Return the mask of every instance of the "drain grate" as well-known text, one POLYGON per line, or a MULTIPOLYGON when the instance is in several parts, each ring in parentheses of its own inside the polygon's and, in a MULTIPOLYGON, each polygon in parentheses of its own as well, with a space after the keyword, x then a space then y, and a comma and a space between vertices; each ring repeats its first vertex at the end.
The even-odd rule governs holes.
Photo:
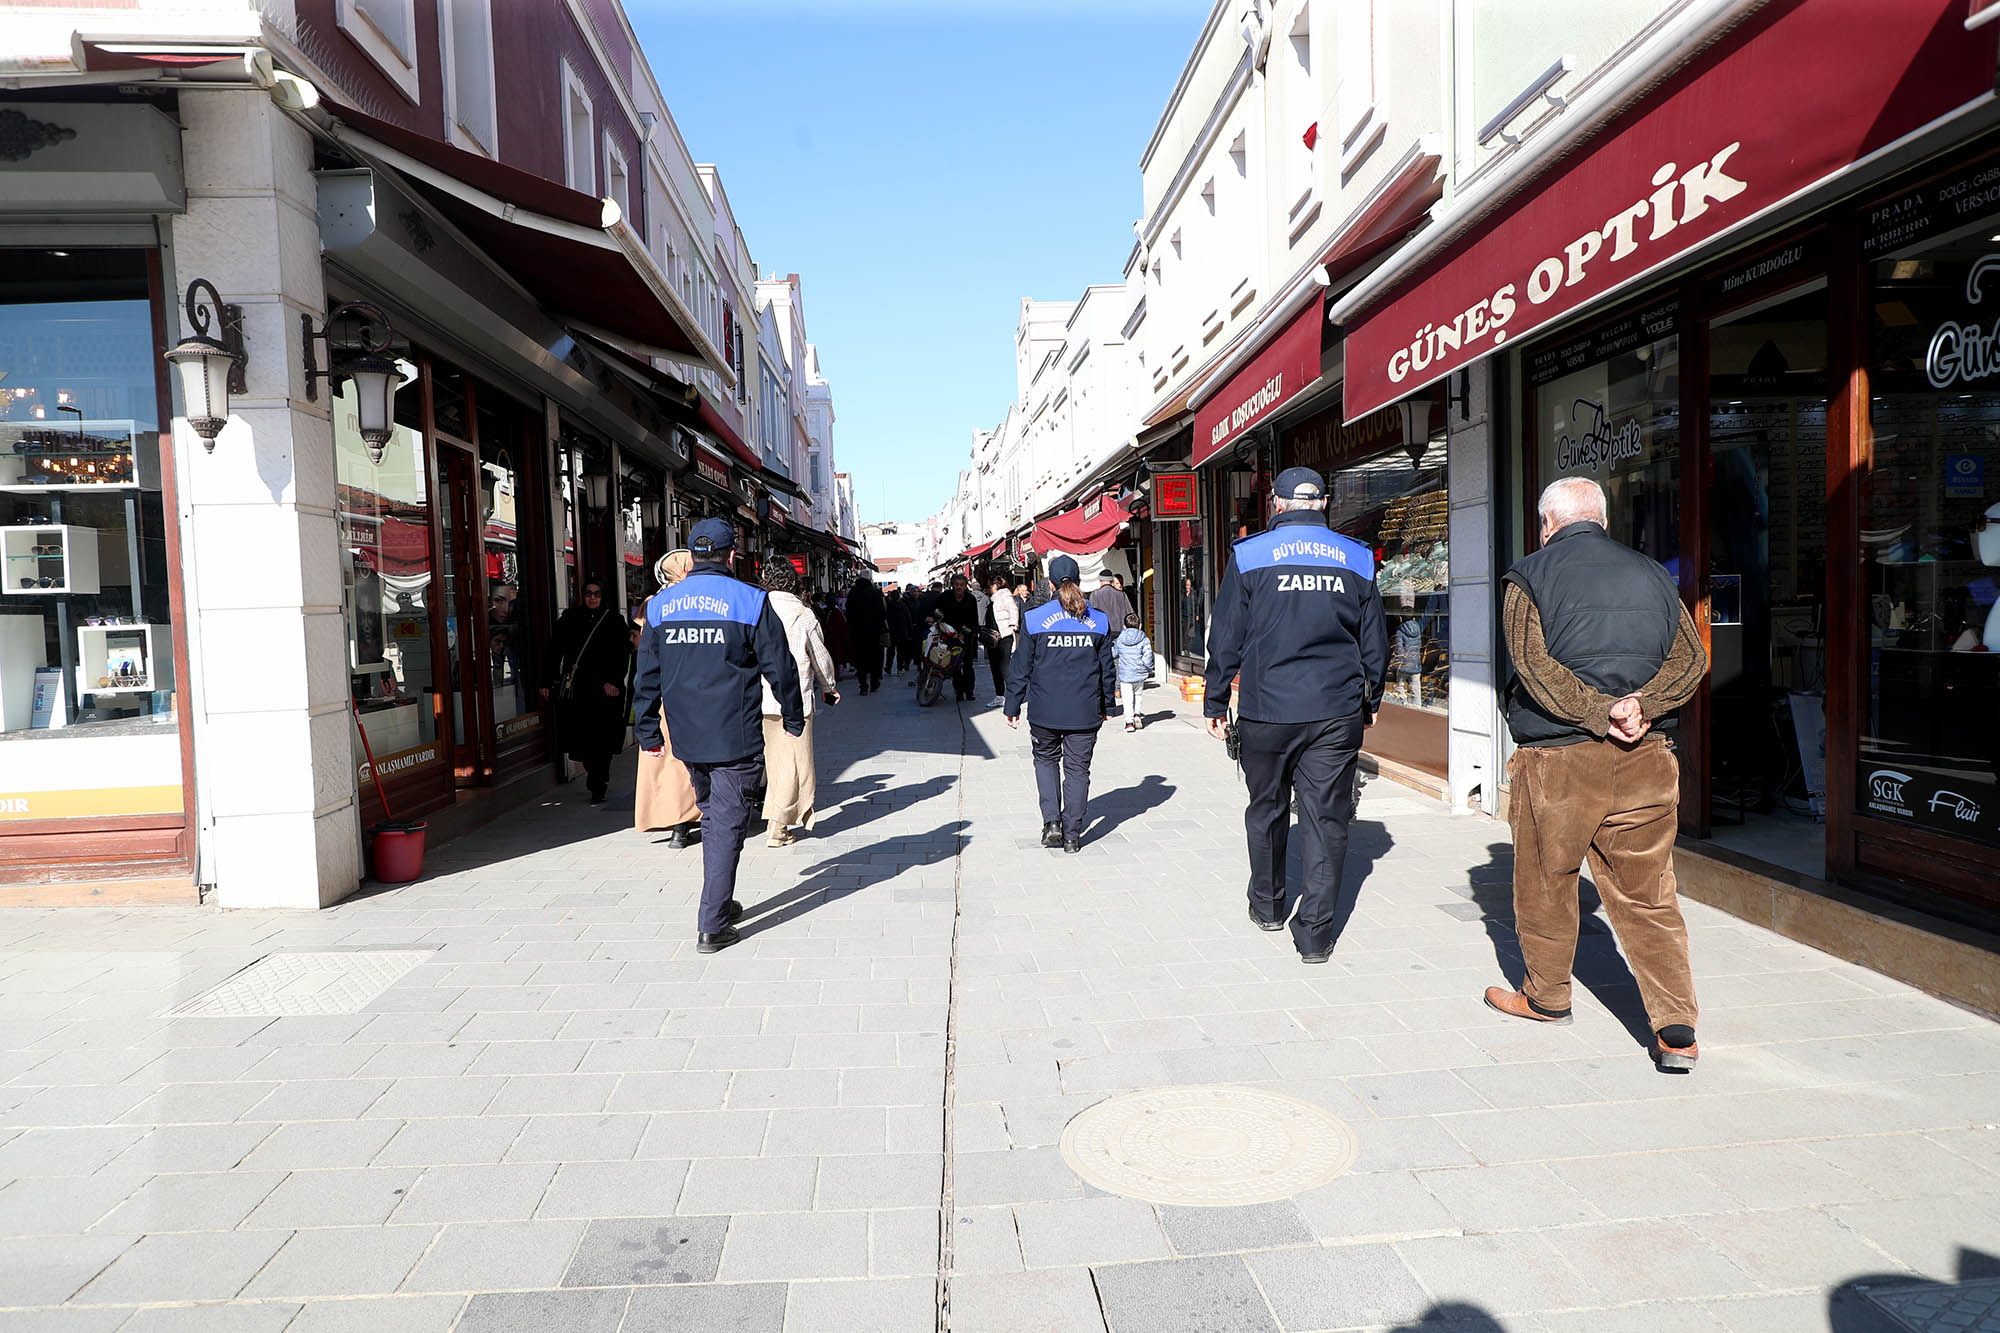
POLYGON ((1065 1161, 1087 1182, 1109 1192, 1153 1203, 1220 1207, 1272 1202, 1323 1185, 1344 1173, 1354 1162, 1359 1145, 1349 1126, 1320 1107, 1279 1093, 1235 1087, 1189 1087, 1152 1090, 1111 1098, 1083 1111, 1066 1126, 1060 1145, 1065 1161))
POLYGON ((2000 1333, 2000 1278, 1957 1283, 1928 1283, 1907 1285, 1868 1293, 1871 1300, 1915 1333, 2000 1333))
POLYGON ((218 985, 169 1011, 169 1016, 221 1017, 355 1014, 415 967, 435 956, 431 950, 307 952, 269 954, 218 985))

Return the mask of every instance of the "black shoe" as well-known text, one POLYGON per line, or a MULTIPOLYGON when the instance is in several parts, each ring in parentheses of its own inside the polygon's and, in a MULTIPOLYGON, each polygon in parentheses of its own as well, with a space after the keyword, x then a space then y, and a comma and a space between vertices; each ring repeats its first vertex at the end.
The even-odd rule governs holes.
POLYGON ((1285 924, 1284 920, 1268 920, 1258 915, 1253 905, 1248 908, 1248 916, 1259 929, 1269 932, 1273 932, 1283 929, 1285 924))
POLYGON ((683 849, 692 844, 693 838, 690 828, 686 825, 677 825, 671 831, 667 843, 670 848, 683 849))
POLYGON ((697 937, 697 952, 704 954, 713 954, 738 942, 740 938, 739 932, 732 927, 726 926, 714 933, 699 933, 697 937))
POLYGON ((1056 821, 1047 821, 1043 827, 1041 837, 1041 846, 1052 849, 1062 845, 1063 839, 1060 823, 1056 821))
POLYGON ((732 925, 742 917, 745 910, 739 901, 730 898, 723 906, 722 913, 726 922, 732 925))
POLYGON ((1081 838, 1067 838, 1062 842, 1064 853, 1071 854, 1081 853, 1081 838))
POLYGON ((1301 963, 1310 964, 1323 964, 1329 961, 1331 950, 1330 946, 1326 948, 1315 950, 1300 950, 1301 963))
POLYGON ((589 793, 588 800, 588 804, 594 806, 603 804, 606 798, 606 793, 602 790, 593 790, 589 793))

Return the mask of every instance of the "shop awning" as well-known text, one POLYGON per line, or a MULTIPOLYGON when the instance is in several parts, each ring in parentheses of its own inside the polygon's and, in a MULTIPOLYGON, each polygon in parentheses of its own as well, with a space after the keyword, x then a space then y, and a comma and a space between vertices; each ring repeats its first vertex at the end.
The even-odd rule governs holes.
POLYGON ((1073 554, 1090 554, 1103 551, 1115 544, 1132 516, 1107 494, 1085 505, 1037 522, 1030 537, 1035 550, 1042 554, 1058 551, 1073 554))
MULTIPOLYGON (((1476 190, 1335 305, 1334 317, 1346 329, 1344 416, 1351 421, 1395 401, 1544 326, 1612 298, 1700 251, 1713 251, 1789 201, 1824 188, 1855 164, 1955 109, 1992 92, 2000 27, 1965 32, 1966 0, 1768 4, 1625 110, 1602 110, 1595 137, 1501 177, 1508 195, 1476 190)), ((1581 104, 1566 114, 1588 117, 1581 104)))
POLYGON ((736 375, 649 256, 617 205, 329 101, 322 103, 328 132, 345 147, 400 174, 542 306, 585 331, 601 331, 653 354, 698 362, 734 386, 736 375))
POLYGON ((761 462, 756 453, 745 444, 739 433, 706 398, 697 398, 696 414, 703 426, 722 442, 751 470, 761 469, 761 462))
POLYGON ((998 543, 997 540, 981 543, 970 548, 964 552, 962 558, 968 561, 977 561, 992 551, 998 543))
POLYGON ((1218 454, 1259 422, 1273 414, 1319 379, 1324 308, 1324 292, 1316 292, 1269 343, 1196 411, 1192 460, 1196 467, 1218 454))

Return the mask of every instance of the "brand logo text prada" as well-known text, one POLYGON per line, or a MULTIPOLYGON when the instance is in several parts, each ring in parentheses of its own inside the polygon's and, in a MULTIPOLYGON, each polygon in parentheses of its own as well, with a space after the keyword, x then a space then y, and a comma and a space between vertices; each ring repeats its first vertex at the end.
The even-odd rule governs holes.
POLYGON ((1398 346, 1388 359, 1386 372, 1391 383, 1400 383, 1453 355, 1477 351, 1485 339, 1495 348, 1505 341, 1522 293, 1531 305, 1542 306, 1595 273, 1594 263, 1620 265, 1680 227, 1704 215, 1711 205, 1733 199, 1748 190, 1748 183, 1727 173, 1728 160, 1741 148, 1740 140, 1723 147, 1709 158, 1684 170, 1675 162, 1664 163, 1651 175, 1652 191, 1611 215, 1602 224, 1579 235, 1558 253, 1539 260, 1523 281, 1509 281, 1446 322, 1422 325, 1406 346, 1398 346))

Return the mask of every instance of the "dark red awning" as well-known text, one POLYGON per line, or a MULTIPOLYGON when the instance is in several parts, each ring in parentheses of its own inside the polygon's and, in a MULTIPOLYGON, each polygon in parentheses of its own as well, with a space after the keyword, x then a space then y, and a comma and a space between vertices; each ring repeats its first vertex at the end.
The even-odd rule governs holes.
POLYGON ((762 466, 757 454, 746 445, 738 433, 727 421, 704 397, 697 400, 697 414, 702 423, 727 445, 735 455, 754 471, 762 466))
POLYGON ((690 311, 646 255, 644 245, 612 203, 327 100, 324 104, 334 138, 357 154, 396 171, 549 311, 585 330, 602 330, 648 351, 702 362, 733 386, 736 377, 690 311))
POLYGON ((1038 522, 1033 529, 1031 540, 1036 551, 1044 555, 1054 552, 1089 554, 1104 551, 1116 543, 1121 532, 1131 519, 1131 515, 1113 499, 1105 496, 1095 514, 1087 513, 1091 506, 1087 504, 1038 522))

